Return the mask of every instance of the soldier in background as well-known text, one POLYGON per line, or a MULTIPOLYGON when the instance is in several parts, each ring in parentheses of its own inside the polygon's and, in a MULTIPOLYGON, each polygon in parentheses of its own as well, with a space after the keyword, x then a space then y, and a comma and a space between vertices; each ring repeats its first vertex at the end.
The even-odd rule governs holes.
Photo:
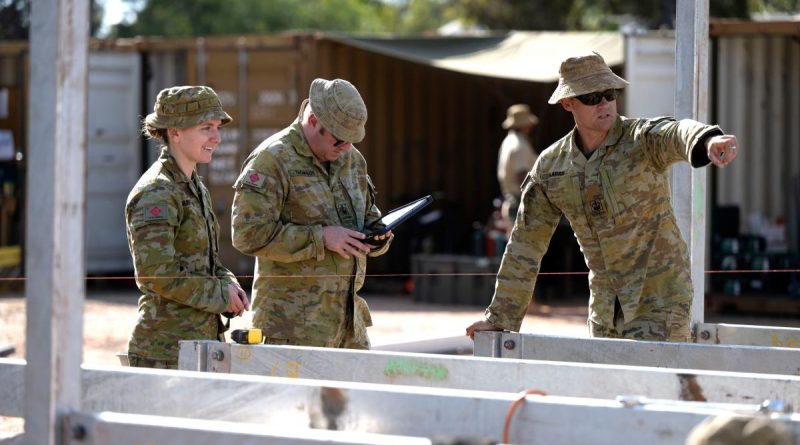
POLYGON ((309 98, 302 102, 297 119, 289 126, 261 143, 248 157, 236 182, 232 213, 232 244, 242 252, 256 257, 253 291, 254 309, 253 325, 263 330, 267 343, 361 349, 370 348, 366 328, 372 324, 367 303, 356 294, 363 284, 366 267, 366 256, 382 255, 388 249, 392 234, 383 235, 378 245, 367 244, 362 230, 373 225, 382 216, 375 203, 375 189, 368 174, 366 160, 353 144, 364 139, 367 109, 356 87, 344 80, 315 79, 311 84, 309 98))
POLYGON ((130 337, 128 353, 130 366, 177 369, 179 340, 224 340, 221 312, 239 315, 249 308, 249 299, 233 274, 218 261, 218 224, 208 191, 195 170, 196 164, 210 162, 215 148, 220 142, 220 127, 233 120, 222 108, 216 93, 207 86, 183 86, 164 89, 158 94, 154 109, 144 120, 142 133, 163 143, 159 158, 141 177, 128 196, 125 213, 129 246, 133 259, 137 286, 143 294, 139 301, 139 319, 130 337))
POLYGON ((559 83, 548 103, 559 104, 574 116, 575 128, 540 154, 536 164, 523 185, 522 203, 497 276, 495 295, 483 319, 466 328, 471 338, 475 331, 492 330, 518 331, 530 301, 542 258, 562 213, 569 221, 590 270, 589 328, 592 336, 663 341, 688 341, 690 337, 690 310, 693 294, 687 245, 681 236, 671 203, 668 167, 682 160, 700 168, 711 163, 722 168, 735 158, 738 144, 734 135, 724 135, 719 128, 687 119, 677 121, 672 118, 632 119, 618 115, 616 98, 627 82, 613 73, 598 53, 567 58, 561 65, 559 83))
POLYGON ((499 149, 497 171, 498 180, 503 198, 501 213, 509 234, 511 231, 521 199, 521 184, 536 161, 537 155, 533 149, 529 139, 532 131, 539 121, 526 104, 515 104, 508 108, 506 117, 501 126, 508 131, 499 149))

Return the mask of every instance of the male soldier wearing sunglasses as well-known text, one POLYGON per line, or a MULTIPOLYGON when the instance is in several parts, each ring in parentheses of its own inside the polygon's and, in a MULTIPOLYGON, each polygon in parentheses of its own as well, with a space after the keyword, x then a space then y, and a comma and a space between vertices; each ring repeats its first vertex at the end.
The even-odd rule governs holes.
POLYGON ((698 168, 712 163, 722 169, 736 157, 738 144, 735 136, 723 134, 720 128, 686 119, 677 122, 674 118, 633 119, 618 115, 616 98, 627 82, 613 73, 598 53, 567 58, 561 65, 559 84, 549 100, 549 104, 559 104, 574 116, 575 128, 543 152, 523 184, 522 202, 497 277, 495 293, 483 319, 466 328, 471 338, 475 331, 492 330, 518 331, 531 299, 541 260, 562 213, 570 222, 590 270, 589 279, 590 294, 588 323, 592 337, 601 337, 683 342, 690 340, 690 308, 693 295, 688 248, 679 231, 670 198, 669 166, 682 160, 698 168))
POLYGON ((253 292, 253 325, 263 330, 267 343, 359 349, 369 349, 366 327, 372 324, 367 304, 357 293, 364 283, 367 256, 382 255, 389 247, 391 232, 381 236, 378 245, 367 243, 362 231, 382 217, 375 201, 375 190, 368 174, 366 160, 353 144, 364 140, 367 109, 359 93, 351 83, 341 79, 314 79, 307 99, 302 102, 297 119, 288 127, 262 142, 248 157, 234 186, 235 191, 232 213, 232 240, 235 248, 256 258, 253 292))

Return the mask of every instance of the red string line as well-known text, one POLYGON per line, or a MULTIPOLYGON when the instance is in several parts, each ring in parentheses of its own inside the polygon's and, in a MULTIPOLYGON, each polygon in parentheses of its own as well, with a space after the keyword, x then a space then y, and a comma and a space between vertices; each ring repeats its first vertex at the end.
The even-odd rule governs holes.
MULTIPOLYGON (((448 272, 446 273, 395 273, 365 274, 364 277, 424 277, 428 276, 441 277, 497 276, 497 272, 478 272, 462 273, 448 272)), ((747 274, 788 273, 800 273, 800 269, 737 269, 735 270, 707 270, 704 274, 747 274)), ((261 277, 277 279, 286 278, 349 278, 355 276, 351 274, 306 274, 302 275, 261 275, 261 277)), ((142 276, 138 279, 197 279, 220 278, 220 277, 198 275, 196 276, 142 276)), ((132 276, 85 276, 86 280, 100 281, 133 280, 137 277, 132 276)), ((537 275, 548 276, 589 275, 587 271, 577 272, 541 272, 537 275)), ((28 277, 0 277, 0 281, 25 281, 28 277)), ((254 275, 236 275, 237 278, 254 278, 254 275)))

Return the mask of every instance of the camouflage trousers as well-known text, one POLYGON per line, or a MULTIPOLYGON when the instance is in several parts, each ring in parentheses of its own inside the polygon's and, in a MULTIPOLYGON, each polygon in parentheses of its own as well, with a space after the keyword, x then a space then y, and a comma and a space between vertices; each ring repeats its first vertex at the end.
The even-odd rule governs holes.
POLYGON ((628 321, 624 320, 623 313, 617 300, 614 317, 614 326, 608 327, 588 320, 590 331, 592 337, 629 339, 654 341, 687 342, 691 341, 690 316, 690 309, 689 304, 677 304, 665 307, 652 307, 632 320, 628 321))
POLYGON ((140 367, 162 369, 178 369, 178 364, 177 360, 156 360, 129 354, 128 356, 129 366, 134 367, 140 367))
MULTIPOLYGON (((362 339, 361 336, 356 337, 354 331, 350 330, 349 331, 340 342, 331 347, 347 349, 352 349, 369 350, 371 345, 369 339, 365 334, 362 339)), ((265 337, 264 344, 279 345, 306 346, 308 345, 303 345, 296 341, 287 339, 270 337, 265 337)))

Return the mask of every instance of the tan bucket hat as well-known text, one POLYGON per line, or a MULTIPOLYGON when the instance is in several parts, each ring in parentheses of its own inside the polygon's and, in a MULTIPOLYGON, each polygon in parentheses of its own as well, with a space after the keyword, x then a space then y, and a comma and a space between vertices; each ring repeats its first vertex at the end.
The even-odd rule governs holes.
POLYGON ((365 124, 367 120, 367 108, 357 89, 350 82, 340 79, 328 80, 317 77, 311 84, 309 95, 311 109, 324 128, 332 133, 338 139, 351 143, 361 142, 365 136, 365 124))
POLYGON ((216 93, 212 88, 205 86, 176 86, 161 90, 158 95, 154 107, 154 111, 145 118, 145 125, 158 129, 171 128, 187 128, 212 119, 220 119, 223 126, 233 120, 223 109, 216 93))
POLYGON ((561 63, 559 72, 560 76, 558 85, 547 103, 556 104, 561 99, 573 97, 589 93, 603 91, 610 89, 621 89, 629 85, 627 81, 613 73, 600 54, 594 52, 590 54, 567 58, 561 63))
POLYGON ((538 117, 531 112, 529 106, 526 104, 517 104, 510 106, 507 110, 507 118, 503 121, 502 126, 505 130, 510 128, 517 129, 524 127, 537 125, 539 121, 538 117))

